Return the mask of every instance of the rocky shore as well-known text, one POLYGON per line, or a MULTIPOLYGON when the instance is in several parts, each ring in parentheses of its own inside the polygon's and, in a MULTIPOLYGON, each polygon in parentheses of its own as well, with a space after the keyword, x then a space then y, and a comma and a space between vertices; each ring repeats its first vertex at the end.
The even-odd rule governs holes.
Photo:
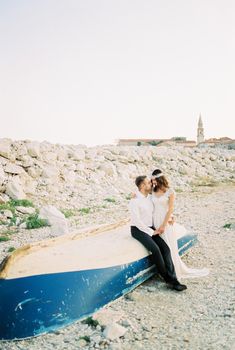
POLYGON ((179 191, 192 190, 195 186, 207 184, 211 185, 235 180, 235 150, 231 150, 215 148, 189 148, 177 146, 172 147, 154 146, 99 146, 90 148, 80 145, 69 145, 51 144, 47 142, 15 141, 8 139, 0 139, 0 201, 6 200, 10 198, 17 199, 26 198, 36 200, 38 204, 56 204, 70 209, 93 205, 104 205, 103 199, 113 197, 122 201, 126 194, 135 187, 133 181, 137 174, 149 174, 155 168, 161 168, 170 179, 173 187, 179 191))
POLYGON ((155 168, 161 168, 170 179, 172 186, 177 190, 176 220, 198 234, 199 243, 182 258, 189 267, 209 267, 211 271, 210 275, 204 278, 184 280, 188 287, 186 291, 178 293, 166 288, 165 284, 155 276, 126 296, 109 305, 89 319, 79 322, 55 332, 34 338, 15 342, 0 342, 0 349, 94 349, 126 350, 131 349, 194 349, 232 349, 234 325, 234 285, 233 268, 234 264, 235 218, 234 208, 235 198, 235 150, 216 149, 152 147, 127 147, 103 146, 92 148, 81 146, 54 145, 47 143, 37 143, 29 141, 13 141, 3 138, 0 142, 0 237, 6 237, 0 241, 0 260, 16 248, 29 242, 36 241, 59 234, 52 231, 52 225, 31 229, 30 225, 38 222, 33 215, 40 212, 45 206, 53 205, 63 214, 69 230, 102 223, 114 222, 128 216, 127 207, 130 192, 134 189, 134 178, 140 174, 149 174, 155 168))

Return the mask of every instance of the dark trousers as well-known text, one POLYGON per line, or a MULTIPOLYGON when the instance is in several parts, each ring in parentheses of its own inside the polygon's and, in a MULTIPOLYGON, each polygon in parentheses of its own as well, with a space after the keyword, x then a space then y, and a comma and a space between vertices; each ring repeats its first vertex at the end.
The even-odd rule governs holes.
MULTIPOLYGON (((162 238, 158 235, 151 236, 144 232, 140 230, 135 226, 131 226, 131 235, 146 247, 146 249, 152 252, 151 258, 153 262, 156 266, 158 272, 164 279, 167 282, 178 283, 177 279, 174 266, 171 255, 170 248, 162 238)), ((154 227, 150 227, 154 229, 154 227)))

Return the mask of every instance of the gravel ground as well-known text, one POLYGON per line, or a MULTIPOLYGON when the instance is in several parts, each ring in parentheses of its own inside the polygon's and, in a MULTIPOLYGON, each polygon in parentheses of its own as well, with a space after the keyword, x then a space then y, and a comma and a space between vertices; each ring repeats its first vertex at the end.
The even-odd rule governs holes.
MULTIPOLYGON (((189 267, 208 267, 211 271, 207 277, 183 280, 189 288, 181 293, 167 289, 164 283, 155 276, 138 287, 132 292, 116 301, 103 309, 107 317, 115 320, 127 330, 124 336, 112 341, 105 338, 102 332, 102 321, 96 328, 80 322, 76 322, 72 325, 55 332, 27 340, 12 342, 0 342, 0 349, 26 349, 95 349, 125 350, 186 349, 200 349, 207 350, 216 349, 231 350, 235 342, 234 335, 234 284, 233 270, 235 255, 235 230, 222 228, 226 223, 235 223, 235 185, 219 187, 199 187, 195 193, 178 193, 177 198, 176 212, 178 213, 177 221, 198 234, 199 243, 183 256, 183 260, 189 267), (80 337, 86 337, 86 341, 80 337)), ((112 221, 123 218, 127 215, 126 210, 127 200, 122 203, 112 203, 105 209, 86 215, 79 219, 82 226, 90 222, 95 223, 101 223, 104 219, 112 221)), ((11 241, 0 243, 0 257, 2 260, 10 246, 18 246, 24 243, 50 236, 49 228, 16 233, 11 241)), ((71 228, 75 228, 75 218, 71 218, 71 228)))

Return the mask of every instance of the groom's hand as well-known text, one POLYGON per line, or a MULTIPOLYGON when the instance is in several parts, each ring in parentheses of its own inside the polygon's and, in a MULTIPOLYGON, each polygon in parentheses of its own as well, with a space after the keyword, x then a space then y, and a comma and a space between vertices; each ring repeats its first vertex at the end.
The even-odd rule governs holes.
POLYGON ((154 235, 159 235, 160 234, 158 229, 154 230, 153 236, 154 235))

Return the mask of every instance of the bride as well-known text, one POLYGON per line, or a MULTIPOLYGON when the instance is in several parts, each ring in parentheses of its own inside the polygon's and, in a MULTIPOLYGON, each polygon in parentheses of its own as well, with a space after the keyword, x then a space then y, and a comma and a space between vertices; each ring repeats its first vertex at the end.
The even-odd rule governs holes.
POLYGON ((190 278, 207 276, 209 273, 209 269, 205 268, 199 269, 187 267, 180 257, 178 250, 177 239, 182 236, 186 233, 185 227, 175 222, 169 223, 171 219, 173 213, 175 196, 175 191, 169 187, 169 184, 166 178, 160 169, 157 169, 153 171, 151 179, 152 183, 152 200, 154 204, 154 208, 153 219, 154 226, 158 231, 161 236, 169 246, 177 277, 179 280, 183 278, 190 278))

